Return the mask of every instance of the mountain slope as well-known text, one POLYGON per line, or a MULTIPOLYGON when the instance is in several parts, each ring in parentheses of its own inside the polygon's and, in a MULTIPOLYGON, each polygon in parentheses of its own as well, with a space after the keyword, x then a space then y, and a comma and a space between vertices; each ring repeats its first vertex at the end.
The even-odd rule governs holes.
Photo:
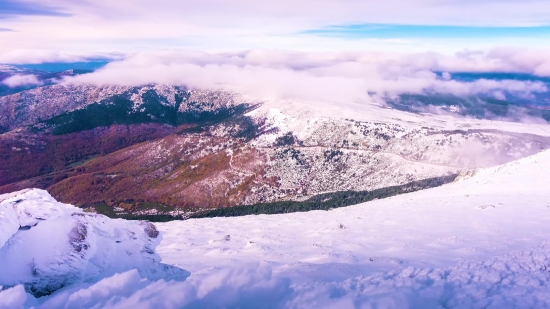
MULTIPOLYGON (((537 152, 550 146, 550 139, 546 137, 493 131, 416 129, 405 126, 327 119, 319 119, 309 128, 312 132, 269 133, 283 131, 266 121, 264 126, 275 129, 251 139, 217 135, 218 126, 210 127, 203 132, 171 135, 161 139, 125 149, 85 164, 79 173, 51 186, 50 191, 58 198, 67 202, 80 204, 107 203, 133 203, 137 200, 149 201, 180 208, 222 207, 274 202, 285 200, 304 200, 323 193, 341 191, 364 191, 405 184, 423 179, 446 176, 457 173, 463 168, 494 165, 537 152), (293 137, 291 142, 282 145, 278 139, 289 134, 293 137)), ((223 132, 231 131, 229 124, 222 122, 223 132)), ((256 123, 265 121, 251 116, 256 123)))
POLYGON ((70 308, 125 307, 203 308, 208 307, 273 308, 543 308, 549 308, 550 252, 547 237, 550 231, 549 174, 540 172, 550 169, 550 150, 500 166, 462 175, 458 181, 441 187, 329 211, 229 218, 197 219, 156 224, 163 238, 156 250, 165 263, 189 269, 192 275, 184 282, 144 279, 135 270, 105 278, 91 285, 75 284, 39 300, 27 294, 22 286, 0 291, 0 307, 70 308))
POLYGON ((164 237, 158 252, 169 264, 184 266, 192 272, 208 271, 213 265, 231 267, 251 262, 268 261, 276 274, 302 280, 333 280, 406 266, 436 267, 454 266, 462 260, 482 260, 525 248, 532 248, 547 240, 550 232, 550 174, 542 172, 550 169, 550 150, 536 155, 493 168, 479 170, 456 182, 439 187, 333 210, 288 214, 248 216, 233 218, 194 219, 157 224, 164 237), (230 234, 230 242, 214 242, 230 234), (179 251, 188 252, 184 259, 179 256, 179 251))
POLYGON ((193 212, 203 209, 293 201, 299 202, 331 193, 352 192, 359 194, 379 189, 406 185, 428 179, 446 179, 464 169, 493 166, 534 154, 550 147, 550 126, 409 113, 368 102, 323 103, 288 100, 260 100, 232 92, 217 90, 188 90, 183 86, 147 85, 136 87, 102 86, 60 84, 30 90, 0 98, 0 109, 8 110, 0 120, 9 132, 0 135, 0 192, 9 192, 34 187, 46 189, 61 201, 93 209, 112 216, 119 215, 179 214, 193 212))

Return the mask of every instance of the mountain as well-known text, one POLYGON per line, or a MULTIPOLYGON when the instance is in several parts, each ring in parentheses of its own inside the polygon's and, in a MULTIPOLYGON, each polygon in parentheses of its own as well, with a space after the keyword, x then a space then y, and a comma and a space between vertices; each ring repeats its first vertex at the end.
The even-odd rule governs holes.
MULTIPOLYGON (((264 260, 272 272, 272 276, 257 281, 273 284, 279 278, 290 278, 293 291, 284 292, 278 307, 376 307, 386 307, 393 304, 398 308, 476 307, 503 308, 547 308, 550 304, 547 294, 550 280, 550 249, 547 236, 550 231, 550 193, 548 186, 550 174, 542 172, 550 169, 550 150, 497 167, 482 169, 462 176, 455 182, 439 187, 339 209, 301 213, 187 220, 156 224, 164 239, 157 250, 165 262, 176 265, 186 265, 188 270, 204 277, 219 275, 216 269, 234 269, 264 260)), ((281 290, 278 285, 271 293, 281 290)))
POLYGON ((107 126, 114 124, 128 124, 149 122, 166 123, 173 125, 202 122, 225 117, 247 106, 243 102, 234 102, 234 96, 228 93, 196 91, 191 95, 182 87, 155 85, 136 87, 112 86, 73 85, 59 84, 51 86, 38 88, 7 96, 0 97, 0 105, 2 109, 2 118, 0 118, 0 125, 7 131, 24 126, 35 125, 35 130, 47 130, 58 135, 92 129, 96 127, 107 126))
POLYGON ((387 101, 390 106, 397 109, 405 111, 418 113, 453 114, 481 119, 485 119, 522 122, 544 123, 550 121, 550 97, 547 92, 543 95, 539 95, 535 100, 528 100, 510 95, 506 98, 496 98, 489 96, 461 96, 445 94, 432 94, 428 95, 408 94, 403 94, 395 99, 388 99, 387 101))
MULTIPOLYGON (((389 307, 549 307, 550 253, 546 238, 550 219, 546 171, 550 166, 550 126, 542 121, 523 122, 464 114, 401 110, 390 103, 364 102, 312 102, 300 100, 259 98, 226 90, 192 89, 174 85, 105 86, 61 83, 33 88, 0 97, 0 232, 0 265, 11 265, 0 269, 0 308, 32 307, 39 308, 157 307, 188 308, 255 308, 389 307)), ((454 104, 431 97, 448 109, 454 104)))
MULTIPOLYGON (((542 172, 550 169, 550 150, 502 165, 462 174, 455 182, 439 187, 333 210, 226 218, 193 219, 146 225, 134 221, 116 220, 83 212, 78 208, 55 202, 45 191, 33 190, 0 196, 3 222, 0 232, 0 240, 9 239, 0 250, 0 257, 10 265, 30 267, 27 261, 34 257, 36 267, 42 267, 42 261, 55 261, 31 276, 43 279, 70 278, 74 274, 88 274, 92 268, 74 270, 58 260, 72 260, 76 249, 94 241, 110 248, 85 261, 90 266, 106 257, 117 256, 104 266, 116 267, 131 254, 135 269, 114 275, 106 270, 93 280, 68 282, 64 288, 39 299, 27 293, 23 284, 0 291, 0 306, 45 308, 116 308, 139 307, 188 308, 360 308, 368 307, 421 308, 546 308, 550 306, 548 292, 550 253, 547 236, 550 231, 549 174, 542 172), (185 278, 186 273, 173 268, 159 279, 153 274, 163 265, 145 258, 149 256, 158 261, 157 255, 168 265, 185 268, 191 275, 184 281, 172 281, 176 273, 185 278), (42 245, 54 244, 68 251, 37 250, 19 260, 5 253, 42 247, 29 245, 38 242, 42 245), (86 223, 88 234, 71 232, 81 230, 79 223, 86 223)), ((9 277, 12 282, 26 283, 28 271, 9 277)))
POLYGON ((148 85, 134 87, 57 84, 0 97, 0 124, 6 132, 0 135, 0 191, 5 193, 30 188, 47 189, 56 199, 115 217, 136 218, 153 215, 166 219, 198 213, 209 216, 208 209, 242 206, 232 214, 264 213, 266 209, 284 211, 344 205, 440 185, 451 181, 465 169, 494 166, 534 154, 550 147, 550 126, 440 115, 410 113, 370 102, 341 102, 337 104, 291 100, 260 99, 224 90, 190 90, 182 86, 148 85), (341 196, 346 196, 347 202, 334 204, 341 196))

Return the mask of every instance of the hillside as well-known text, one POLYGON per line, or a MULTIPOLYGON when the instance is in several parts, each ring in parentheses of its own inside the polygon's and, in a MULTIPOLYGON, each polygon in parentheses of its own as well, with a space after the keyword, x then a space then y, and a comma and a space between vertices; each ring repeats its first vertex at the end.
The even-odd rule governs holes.
MULTIPOLYGON (((490 304, 489 308, 526 308, 533 304, 540 308, 550 306, 550 300, 546 295, 549 279, 550 251, 547 243, 550 230, 550 205, 549 174, 540 172, 550 170, 550 151, 493 168, 482 169, 444 186, 334 210, 289 214, 249 216, 234 218, 195 219, 156 224, 164 237, 158 251, 165 262, 187 269, 196 276, 206 276, 217 272, 218 268, 231 269, 254 263, 263 263, 272 269, 274 278, 290 278, 294 284, 305 283, 298 289, 303 293, 312 293, 319 296, 332 288, 341 292, 333 300, 323 299, 334 306, 345 299, 367 304, 377 303, 379 293, 389 293, 383 298, 399 307, 415 306, 414 300, 425 300, 428 304, 445 303, 452 307, 477 307, 490 304), (408 295, 399 302, 398 295, 408 295), (335 282, 318 284, 310 282, 335 282)), ((307 297, 303 302, 321 305, 322 301, 307 297)))
POLYGON ((348 270, 350 275, 364 267, 368 274, 373 265, 378 269, 399 266, 453 266, 461 260, 479 260, 505 254, 518 249, 534 247, 547 240, 550 218, 548 181, 550 174, 541 172, 550 169, 550 150, 503 165, 463 175, 456 181, 439 187, 347 207, 321 211, 288 214, 247 216, 232 218, 207 218, 156 224, 164 236, 165 247, 161 244, 158 251, 166 262, 183 266, 192 272, 221 263, 217 252, 223 253, 225 264, 234 265, 251 260, 266 260, 286 275, 322 277, 326 273, 343 271, 341 265, 351 265, 348 270), (231 235, 231 241, 221 246, 211 241, 222 238, 226 235, 231 235), (178 250, 188 252, 184 257, 178 258, 178 250), (301 270, 293 269, 292 264, 300 265, 301 270), (310 268, 311 273, 300 273, 310 268), (180 235, 187 235, 179 241, 180 235), (279 253, 293 252, 289 255, 279 253))
MULTIPOLYGON (((182 282, 157 279, 146 274, 149 268, 140 268, 112 276, 107 274, 103 280, 71 284, 49 296, 37 299, 26 293, 23 284, 0 292, 0 306, 47 308, 86 308, 107 307, 118 308, 132 306, 177 308, 224 307, 255 308, 324 308, 345 307, 444 308, 547 308, 550 304, 548 293, 550 278, 550 252, 546 237, 550 232, 549 175, 541 172, 550 169, 550 150, 500 166, 462 175, 456 182, 440 187, 334 210, 287 214, 186 220, 155 224, 162 238, 156 250, 164 263, 191 271, 191 276, 182 282)), ((26 244, 42 227, 54 229, 48 222, 62 219, 70 226, 70 222, 87 220, 94 230, 101 229, 102 240, 114 237, 122 242, 115 245, 133 247, 148 238, 157 236, 152 227, 137 239, 126 239, 126 229, 139 233, 142 227, 136 223, 117 221, 119 226, 124 222, 124 233, 105 233, 111 221, 105 217, 84 214, 66 217, 67 211, 77 213, 82 211, 55 202, 41 190, 2 196, 4 211, 16 211, 20 225, 25 227, 39 222, 27 231, 19 229, 14 236, 26 244), (109 224, 97 225, 105 219, 109 224)), ((0 249, 0 258, 9 258, 15 245, 13 241, 0 249)), ((46 256, 38 250, 30 255, 36 258, 46 256)), ((69 268, 56 268, 56 274, 63 274, 69 268)), ((3 229, 3 240, 9 238, 9 230, 3 229)), ((159 264, 149 264, 154 271, 159 264)))
POLYGON ((46 189, 58 200, 94 210, 112 216, 176 215, 187 214, 211 208, 267 204, 289 201, 302 202, 328 194, 365 194, 370 191, 413 184, 428 179, 450 179, 465 169, 494 166, 533 154, 550 147, 550 126, 543 124, 534 125, 512 122, 484 120, 446 115, 435 115, 404 112, 370 102, 343 103, 339 104, 290 100, 260 100, 232 92, 217 90, 189 90, 181 86, 151 85, 135 87, 57 84, 0 97, 0 108, 5 111, 0 121, 8 132, 0 135, 1 158, 0 163, 0 194, 30 188, 46 189))

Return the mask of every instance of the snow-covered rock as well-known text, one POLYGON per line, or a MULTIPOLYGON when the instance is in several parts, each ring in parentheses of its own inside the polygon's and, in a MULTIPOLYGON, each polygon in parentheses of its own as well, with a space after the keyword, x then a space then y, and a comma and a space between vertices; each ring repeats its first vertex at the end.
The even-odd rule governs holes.
POLYGON ((46 295, 68 285, 80 282, 94 282, 120 272, 137 269, 141 276, 152 279, 165 278, 182 279, 187 276, 187 272, 177 268, 162 264, 155 250, 161 239, 156 227, 151 223, 110 219, 102 215, 86 213, 76 207, 58 202, 44 190, 33 189, 0 195, 0 286, 7 287, 23 284, 27 290, 37 296, 46 295))

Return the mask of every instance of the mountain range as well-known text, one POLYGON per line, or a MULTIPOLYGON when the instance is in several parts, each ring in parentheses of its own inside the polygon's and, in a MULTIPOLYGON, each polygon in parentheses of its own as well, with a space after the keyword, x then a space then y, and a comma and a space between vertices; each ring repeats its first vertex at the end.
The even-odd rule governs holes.
MULTIPOLYGON (((260 99, 228 90, 188 89, 184 86, 159 85, 127 86, 60 83, 40 86, 0 97, 0 194, 30 188, 46 189, 58 200, 115 217, 169 220, 182 216, 205 216, 296 211, 339 206, 426 188, 450 182, 458 175, 475 169, 506 163, 550 148, 550 132, 546 124, 532 125, 519 122, 477 118, 465 114, 434 114, 396 108, 393 103, 351 102, 338 104, 276 99, 260 99), (230 212, 211 210, 243 205, 230 212), (349 202, 337 202, 344 195, 349 202)), ((456 106, 453 100, 447 107, 456 106)))

